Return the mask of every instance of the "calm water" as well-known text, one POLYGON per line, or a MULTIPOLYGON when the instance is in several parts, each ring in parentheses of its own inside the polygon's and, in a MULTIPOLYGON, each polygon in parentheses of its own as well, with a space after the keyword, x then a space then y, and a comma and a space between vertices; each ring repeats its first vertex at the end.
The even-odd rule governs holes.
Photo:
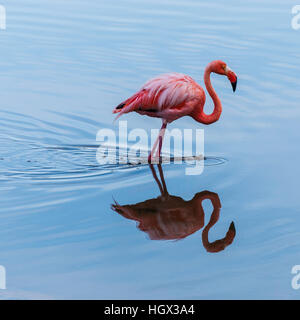
MULTIPOLYGON (((71 1, 55 0, 44 2, 34 0, 2 1, 7 11, 7 30, 0 30, 0 95, 1 99, 0 114, 0 265, 5 266, 7 274, 7 290, 0 290, 0 297, 4 299, 98 298, 135 299, 145 298, 212 299, 253 298, 300 299, 300 292, 291 288, 291 268, 300 262, 299 138, 300 102, 299 82, 300 66, 300 32, 291 28, 291 9, 295 2, 286 0, 244 1, 153 0, 148 2, 135 0, 113 1, 71 1), (170 197, 162 204, 158 198, 160 191, 148 166, 104 168, 96 163, 96 132, 102 128, 114 128, 111 109, 130 95, 148 79, 160 73, 172 71, 187 73, 202 84, 203 72, 207 63, 215 59, 223 59, 240 77, 235 95, 226 79, 214 75, 212 82, 223 103, 223 111, 220 121, 205 128, 205 152, 210 158, 226 159, 225 163, 205 167, 203 174, 198 176, 185 176, 185 165, 165 164, 162 169, 170 197), (207 243, 207 231, 209 242, 224 238, 229 228, 231 239, 213 244, 207 243), (227 245, 224 251, 215 252, 227 245)), ((160 121, 133 114, 125 116, 130 128, 159 128, 160 121)), ((197 129, 202 127, 190 118, 183 118, 169 127, 197 129)))

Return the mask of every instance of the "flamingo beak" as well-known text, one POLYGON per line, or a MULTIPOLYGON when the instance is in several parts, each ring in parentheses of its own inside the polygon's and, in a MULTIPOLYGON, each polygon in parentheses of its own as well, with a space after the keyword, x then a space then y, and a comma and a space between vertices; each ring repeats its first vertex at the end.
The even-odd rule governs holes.
POLYGON ((237 78, 235 82, 231 82, 232 88, 233 88, 233 92, 235 92, 237 84, 237 78))
POLYGON ((228 78, 231 83, 233 91, 234 92, 236 91, 237 83, 237 77, 235 73, 228 67, 226 65, 225 74, 226 74, 228 78))

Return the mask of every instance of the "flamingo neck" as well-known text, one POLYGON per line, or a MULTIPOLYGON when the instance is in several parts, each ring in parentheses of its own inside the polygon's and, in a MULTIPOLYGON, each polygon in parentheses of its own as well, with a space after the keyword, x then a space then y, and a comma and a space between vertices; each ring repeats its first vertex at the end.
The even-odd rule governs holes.
POLYGON ((201 107, 199 111, 199 108, 197 114, 195 117, 196 120, 204 124, 210 124, 215 122, 220 118, 222 110, 222 105, 220 100, 217 94, 212 86, 210 79, 210 74, 213 72, 211 63, 206 67, 204 75, 204 82, 207 90, 214 103, 214 109, 212 113, 208 115, 204 113, 204 103, 201 107))

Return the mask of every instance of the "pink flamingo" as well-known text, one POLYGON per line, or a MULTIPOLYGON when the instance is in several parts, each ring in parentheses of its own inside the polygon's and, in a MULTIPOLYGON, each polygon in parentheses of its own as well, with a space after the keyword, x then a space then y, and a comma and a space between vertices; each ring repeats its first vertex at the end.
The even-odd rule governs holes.
POLYGON ((154 178, 159 188, 161 193, 158 197, 134 204, 121 205, 116 202, 111 206, 113 210, 128 219, 133 220, 138 222, 138 228, 142 231, 147 233, 151 240, 168 240, 181 239, 185 238, 201 229, 205 223, 205 212, 203 208, 203 201, 207 199, 211 201, 213 208, 209 222, 202 231, 202 241, 203 245, 208 252, 218 252, 223 250, 233 242, 236 234, 234 222, 231 223, 224 238, 210 242, 208 238, 209 232, 213 226, 217 223, 220 217, 221 206, 221 202, 218 194, 208 191, 197 192, 191 200, 186 201, 180 197, 169 194, 164 177, 162 166, 158 163, 158 168, 161 181, 160 181, 152 164, 149 164, 151 170, 154 178))
POLYGON ((175 120, 184 116, 190 116, 200 123, 207 125, 216 122, 220 117, 222 110, 221 102, 212 86, 210 79, 211 72, 222 75, 226 75, 232 85, 233 91, 235 91, 237 82, 237 76, 222 60, 215 60, 208 64, 204 73, 204 81, 206 88, 214 103, 214 110, 210 115, 204 114, 205 94, 204 89, 190 77, 186 75, 177 73, 164 74, 150 80, 135 94, 117 106, 112 113, 118 113, 116 119, 120 117, 122 114, 134 111, 142 115, 146 115, 152 117, 157 117, 162 119, 162 126, 158 136, 149 155, 148 161, 151 163, 159 141, 159 146, 155 156, 160 158, 163 138, 167 124, 175 120))

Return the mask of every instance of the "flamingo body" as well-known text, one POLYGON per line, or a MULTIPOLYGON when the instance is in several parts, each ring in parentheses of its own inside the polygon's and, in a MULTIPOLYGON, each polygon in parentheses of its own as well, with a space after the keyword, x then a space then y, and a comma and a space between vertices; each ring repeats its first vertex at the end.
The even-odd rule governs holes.
POLYGON ((132 112, 134 111, 142 115, 161 118, 165 120, 169 123, 183 116, 190 115, 196 105, 205 105, 205 93, 201 86, 196 83, 190 76, 178 73, 171 73, 161 75, 146 82, 142 88, 138 92, 122 103, 112 112, 119 113, 119 116, 125 113, 132 112))

